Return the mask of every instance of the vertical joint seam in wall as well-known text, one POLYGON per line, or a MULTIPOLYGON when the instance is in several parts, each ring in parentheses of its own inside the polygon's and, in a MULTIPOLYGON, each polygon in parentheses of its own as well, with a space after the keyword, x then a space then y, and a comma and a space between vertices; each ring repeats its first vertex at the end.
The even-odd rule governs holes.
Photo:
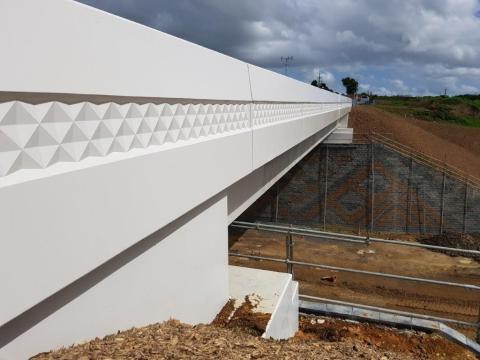
POLYGON ((252 87, 249 64, 246 64, 247 68, 248 80, 249 84, 250 96, 251 101, 249 107, 250 124, 251 142, 251 168, 253 169, 254 160, 253 157, 253 151, 254 153, 253 144, 253 113, 252 109, 254 105, 253 104, 253 94, 252 87))

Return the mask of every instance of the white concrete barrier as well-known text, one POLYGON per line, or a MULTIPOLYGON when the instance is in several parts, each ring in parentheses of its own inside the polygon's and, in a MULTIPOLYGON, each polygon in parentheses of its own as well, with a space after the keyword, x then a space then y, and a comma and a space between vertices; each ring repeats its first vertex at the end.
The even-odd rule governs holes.
POLYGON ((280 340, 289 338, 295 335, 298 330, 299 300, 298 295, 298 282, 292 280, 292 275, 288 274, 256 269, 234 266, 229 266, 229 280, 230 298, 234 300, 234 308, 237 309, 244 303, 247 298, 252 302, 253 307, 252 312, 257 313, 269 314, 270 318, 261 337, 280 340))
POLYGON ((350 111, 350 100, 251 65, 146 27, 68 0, 0 0, 0 80, 0 281, 2 292, 0 299, 0 358, 17 358, 126 327, 177 317, 186 322, 210 321, 227 297, 227 224, 265 191, 277 179, 336 128, 338 122, 350 111), (202 314, 190 312, 185 302, 168 300, 187 296, 192 294, 189 306, 202 314), (181 260, 190 264, 186 269, 175 269, 181 260), (90 326, 71 326, 80 318, 90 326), (152 238, 164 240, 155 245, 145 246, 152 238), (197 287, 178 280, 191 277, 197 287), (50 336, 62 332, 62 337, 50 336))

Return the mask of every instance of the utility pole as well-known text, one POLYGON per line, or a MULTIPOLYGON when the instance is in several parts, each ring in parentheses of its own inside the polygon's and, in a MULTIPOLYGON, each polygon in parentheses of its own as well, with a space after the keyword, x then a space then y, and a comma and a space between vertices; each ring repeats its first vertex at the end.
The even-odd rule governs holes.
POLYGON ((289 56, 285 57, 282 56, 281 58, 281 62, 285 64, 285 75, 289 74, 288 73, 288 68, 289 62, 293 61, 293 56, 289 56))

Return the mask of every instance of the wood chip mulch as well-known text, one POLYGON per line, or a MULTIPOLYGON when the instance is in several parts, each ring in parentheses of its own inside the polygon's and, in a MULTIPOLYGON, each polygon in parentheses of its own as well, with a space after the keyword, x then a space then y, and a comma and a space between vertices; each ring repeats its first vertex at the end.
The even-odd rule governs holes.
POLYGON ((232 299, 227 303, 211 324, 192 326, 172 320, 147 326, 142 328, 135 328, 66 348, 39 354, 31 358, 37 360, 58 359, 67 360, 134 359, 138 360, 155 359, 349 359, 395 360, 400 359, 439 359, 460 360, 475 359, 474 355, 436 334, 429 334, 408 330, 399 330, 383 326, 308 315, 301 315, 299 323, 300 329, 294 337, 284 342, 261 338, 269 315, 255 312, 255 305, 247 296, 244 301, 236 310, 232 299))
POLYGON ((360 344, 354 345, 347 343, 329 343, 312 340, 299 340, 294 338, 287 341, 277 341, 264 339, 250 334, 242 329, 228 328, 211 325, 188 326, 173 319, 163 323, 151 325, 143 328, 134 328, 85 343, 47 353, 38 354, 32 358, 37 360, 44 359, 84 360, 99 359, 135 359, 139 360, 148 359, 383 359, 415 359, 413 357, 386 352, 379 352, 369 346, 360 344))

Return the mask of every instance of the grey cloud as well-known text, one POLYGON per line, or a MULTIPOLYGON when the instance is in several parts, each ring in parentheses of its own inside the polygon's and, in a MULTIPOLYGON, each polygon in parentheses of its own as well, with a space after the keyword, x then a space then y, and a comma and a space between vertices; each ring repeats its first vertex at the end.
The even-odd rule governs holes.
POLYGON ((85 3, 133 20, 207 47, 267 68, 280 68, 279 56, 294 55, 296 72, 309 77, 314 67, 321 67, 325 71, 342 73, 347 72, 361 74, 366 71, 383 74, 383 86, 394 86, 392 80, 403 80, 405 87, 417 89, 423 87, 416 84, 408 85, 412 81, 398 73, 388 76, 382 71, 389 68, 396 73, 400 70, 415 74, 416 81, 423 79, 425 86, 439 87, 447 75, 454 78, 454 82, 460 83, 466 81, 468 86, 475 88, 474 82, 480 80, 477 72, 480 55, 480 19, 476 15, 480 9, 480 3, 476 0, 337 0, 174 0, 82 0, 85 3))

